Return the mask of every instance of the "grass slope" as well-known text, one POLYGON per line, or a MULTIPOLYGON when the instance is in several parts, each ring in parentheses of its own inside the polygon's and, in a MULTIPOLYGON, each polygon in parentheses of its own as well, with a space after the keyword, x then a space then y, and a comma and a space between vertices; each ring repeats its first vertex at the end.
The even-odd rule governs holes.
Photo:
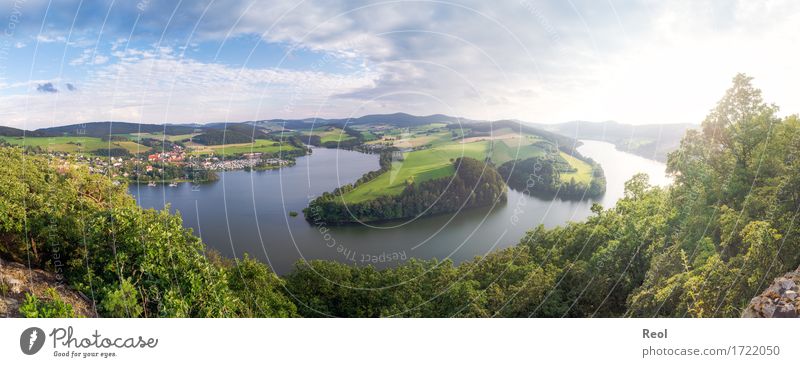
POLYGON ((186 139, 188 139, 194 136, 199 135, 199 133, 184 134, 178 135, 165 135, 159 132, 153 133, 142 133, 138 134, 136 133, 132 134, 128 134, 122 135, 128 137, 132 140, 136 140, 139 138, 143 139, 148 138, 159 140, 165 140, 173 142, 177 142, 186 139))
POLYGON ((519 159, 523 160, 528 158, 545 156, 544 148, 531 144, 539 140, 532 136, 524 136, 522 140, 518 138, 510 139, 495 140, 491 142, 492 148, 491 158, 493 163, 497 166, 512 160, 519 159))
POLYGON ((327 127, 319 127, 312 130, 304 131, 304 135, 314 135, 320 137, 321 143, 345 141, 355 139, 355 137, 350 135, 346 133, 340 128, 327 127))
MULTIPOLYGON (((197 144, 188 144, 186 145, 192 149, 190 154, 199 156, 213 154, 223 156, 254 152, 271 153, 275 153, 281 151, 281 143, 272 140, 262 139, 257 139, 252 143, 246 143, 219 145, 204 146, 197 144)), ((283 147, 284 150, 296 149, 288 145, 283 147)))
POLYGON ((591 182, 593 175, 593 171, 591 165, 575 157, 563 152, 560 152, 561 157, 567 161, 569 165, 576 169, 576 172, 566 173, 562 173, 560 176, 562 182, 570 182, 570 180, 574 178, 576 182, 588 184, 591 182))
POLYGON ((27 137, 23 139, 22 137, 14 137, 0 136, 0 140, 5 141, 12 145, 31 147, 40 147, 46 150, 55 152, 78 153, 88 154, 99 149, 116 148, 122 148, 134 153, 147 151, 150 148, 131 141, 120 141, 108 142, 96 137, 72 137, 68 136, 58 137, 27 137))
POLYGON ((380 175, 371 181, 360 185, 355 189, 345 194, 343 199, 347 202, 359 202, 385 195, 395 195, 400 194, 408 182, 419 182, 452 175, 454 170, 449 159, 455 159, 463 156, 482 160, 486 157, 488 142, 482 141, 467 144, 455 143, 444 144, 428 149, 405 153, 403 161, 394 162, 391 170, 380 175))
MULTIPOLYGON (((489 155, 496 166, 512 160, 546 156, 547 153, 541 137, 530 134, 518 134, 509 129, 497 130, 494 136, 472 138, 465 143, 458 139, 454 141, 450 131, 435 133, 426 133, 414 130, 411 135, 403 140, 394 141, 394 145, 398 147, 417 146, 431 143, 432 148, 404 153, 404 161, 393 162, 392 169, 344 194, 343 199, 350 203, 356 203, 387 195, 398 195, 410 183, 417 183, 454 174, 450 160, 464 156, 482 160, 489 155)), ((592 168, 590 164, 563 152, 558 152, 558 157, 571 166, 576 171, 561 174, 562 180, 568 182, 573 178, 578 182, 590 183, 592 178, 592 168)), ((440 126, 425 126, 427 128, 440 126)))

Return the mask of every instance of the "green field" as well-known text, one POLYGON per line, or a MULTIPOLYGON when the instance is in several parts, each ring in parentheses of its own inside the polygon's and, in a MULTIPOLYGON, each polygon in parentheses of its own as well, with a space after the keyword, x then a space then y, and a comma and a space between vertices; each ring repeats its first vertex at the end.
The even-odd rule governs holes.
POLYGON ((0 139, 12 145, 30 147, 40 147, 45 150, 54 152, 77 153, 91 154, 91 152, 101 149, 116 148, 122 148, 134 153, 147 151, 149 148, 132 141, 118 141, 110 142, 94 137, 70 137, 66 136, 62 137, 14 137, 0 136, 0 139))
POLYGON ((178 135, 165 135, 161 133, 140 133, 136 134, 123 134, 123 136, 127 136, 129 139, 134 140, 149 138, 159 140, 165 140, 173 142, 177 142, 186 139, 188 139, 194 136, 199 135, 199 133, 186 134, 178 135))
POLYGON ((372 132, 367 130, 368 131, 361 131, 363 138, 364 141, 371 141, 377 139, 377 136, 373 133, 372 132))
POLYGON ((351 136, 343 131, 342 129, 336 128, 321 127, 311 130, 304 131, 304 135, 310 135, 319 136, 321 140, 321 143, 347 141, 356 138, 353 136, 351 136))
POLYGON ((400 148, 412 148, 419 147, 430 144, 435 146, 437 145, 453 143, 449 132, 440 132, 436 133, 421 133, 407 134, 403 139, 394 141, 393 146, 400 148))
POLYGON ((561 157, 565 159, 569 164, 571 166, 576 169, 576 172, 564 173, 560 175, 562 182, 570 182, 570 180, 574 178, 576 182, 590 184, 593 177, 593 170, 591 165, 577 158, 563 152, 560 152, 561 157))
POLYGON ((400 194, 408 182, 419 182, 442 177, 446 177, 453 174, 454 169, 450 160, 464 156, 482 160, 486 157, 488 143, 483 141, 468 144, 454 143, 443 144, 429 149, 405 153, 403 161, 394 162, 391 170, 382 174, 371 181, 360 185, 355 189, 345 194, 343 199, 347 202, 358 202, 386 195, 395 195, 400 194))
POLYGON ((491 160, 497 167, 509 161, 519 159, 525 159, 535 157, 541 157, 545 155, 544 149, 538 146, 531 144, 539 140, 532 136, 525 136, 523 140, 517 139, 512 139, 494 140, 491 142, 492 146, 491 160))
MULTIPOLYGON (((223 156, 257 152, 266 153, 275 153, 281 151, 281 143, 276 141, 265 139, 257 139, 252 143, 247 143, 205 146, 197 144, 186 144, 190 149, 190 154, 199 156, 212 154, 222 156, 223 156)), ((282 150, 291 150, 296 148, 293 146, 285 145, 282 150)))
MULTIPOLYGON (((458 139, 453 142, 450 130, 439 133, 424 134, 418 131, 402 140, 394 141, 395 146, 416 146, 431 144, 432 148, 404 153, 404 160, 393 162, 391 170, 380 175, 371 181, 362 184, 342 196, 345 201, 351 203, 361 202, 386 195, 398 195, 410 183, 416 183, 452 175, 454 171, 451 160, 464 156, 482 160, 489 156, 497 167, 511 160, 546 156, 548 152, 540 137, 532 135, 519 135, 509 131, 497 131, 493 137, 474 137, 464 140, 458 139)), ((574 178, 577 182, 590 183, 592 179, 592 166, 586 162, 565 153, 559 151, 558 160, 571 166, 576 171, 563 173, 560 178, 566 182, 574 178)))

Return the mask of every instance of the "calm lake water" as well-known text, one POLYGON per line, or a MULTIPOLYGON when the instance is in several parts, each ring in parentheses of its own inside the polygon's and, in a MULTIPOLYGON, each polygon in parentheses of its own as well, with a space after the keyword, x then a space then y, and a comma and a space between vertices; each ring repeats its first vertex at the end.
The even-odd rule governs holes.
MULTIPOLYGON (((251 172, 239 171, 220 173, 220 180, 197 187, 184 183, 176 187, 161 186, 131 185, 129 189, 141 207, 162 209, 168 202, 172 210, 180 212, 186 225, 209 246, 230 257, 240 257, 247 253, 269 263, 278 274, 289 272, 296 261, 324 259, 359 265, 372 264, 380 269, 413 258, 448 258, 458 263, 516 244, 528 230, 541 224, 551 227, 586 218, 594 201, 541 200, 509 189, 508 202, 492 208, 481 208, 432 217, 375 224, 338 227, 317 227, 304 220, 302 210, 310 200, 341 185, 354 182, 365 172, 378 169, 378 156, 343 150, 315 148, 312 155, 299 158, 295 166, 271 171, 251 172), (289 216, 289 211, 301 213, 296 217, 289 216)), ((671 181, 664 174, 665 164, 616 150, 612 144, 595 141, 584 141, 578 151, 603 165, 607 181, 607 193, 597 201, 609 208, 623 195, 624 182, 637 172, 649 173, 652 184, 665 185, 671 181)))

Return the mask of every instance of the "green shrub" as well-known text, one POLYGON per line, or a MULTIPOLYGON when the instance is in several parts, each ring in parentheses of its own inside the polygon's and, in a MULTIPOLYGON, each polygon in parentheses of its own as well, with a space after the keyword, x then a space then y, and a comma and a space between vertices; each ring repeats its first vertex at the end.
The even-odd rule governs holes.
POLYGON ((47 289, 47 299, 41 299, 30 293, 26 293, 25 300, 19 309, 22 316, 26 318, 71 318, 76 316, 71 305, 63 301, 59 294, 52 288, 47 289))
POLYGON ((124 279, 117 289, 108 290, 101 304, 101 309, 105 311, 105 315, 111 317, 138 317, 143 312, 143 308, 140 303, 138 292, 129 279, 124 279))

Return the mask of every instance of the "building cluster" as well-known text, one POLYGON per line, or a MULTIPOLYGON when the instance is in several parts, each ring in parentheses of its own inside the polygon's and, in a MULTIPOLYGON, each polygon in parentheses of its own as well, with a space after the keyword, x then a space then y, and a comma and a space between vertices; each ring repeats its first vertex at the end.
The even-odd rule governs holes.
POLYGON ((237 159, 221 159, 216 157, 209 159, 202 163, 203 167, 210 170, 220 170, 224 171, 239 170, 249 168, 255 168, 261 166, 279 167, 289 165, 291 161, 275 158, 261 158, 261 153, 249 153, 242 156, 244 157, 237 159))
POLYGON ((215 171, 229 171, 247 169, 280 167, 290 165, 293 161, 276 158, 267 158, 261 153, 257 152, 244 154, 235 158, 227 158, 215 156, 207 156, 199 157, 188 155, 183 147, 177 147, 170 151, 148 155, 146 158, 133 156, 123 157, 98 156, 57 152, 49 153, 50 157, 57 160, 58 169, 66 171, 74 166, 81 165, 86 166, 89 172, 108 176, 112 178, 121 180, 131 177, 142 177, 139 175, 145 174, 150 176, 163 174, 169 170, 167 166, 175 166, 187 169, 200 168, 215 171))
POLYGON ((150 162, 165 162, 174 163, 185 162, 186 156, 184 148, 178 145, 174 145, 173 150, 148 155, 147 160, 150 162))

